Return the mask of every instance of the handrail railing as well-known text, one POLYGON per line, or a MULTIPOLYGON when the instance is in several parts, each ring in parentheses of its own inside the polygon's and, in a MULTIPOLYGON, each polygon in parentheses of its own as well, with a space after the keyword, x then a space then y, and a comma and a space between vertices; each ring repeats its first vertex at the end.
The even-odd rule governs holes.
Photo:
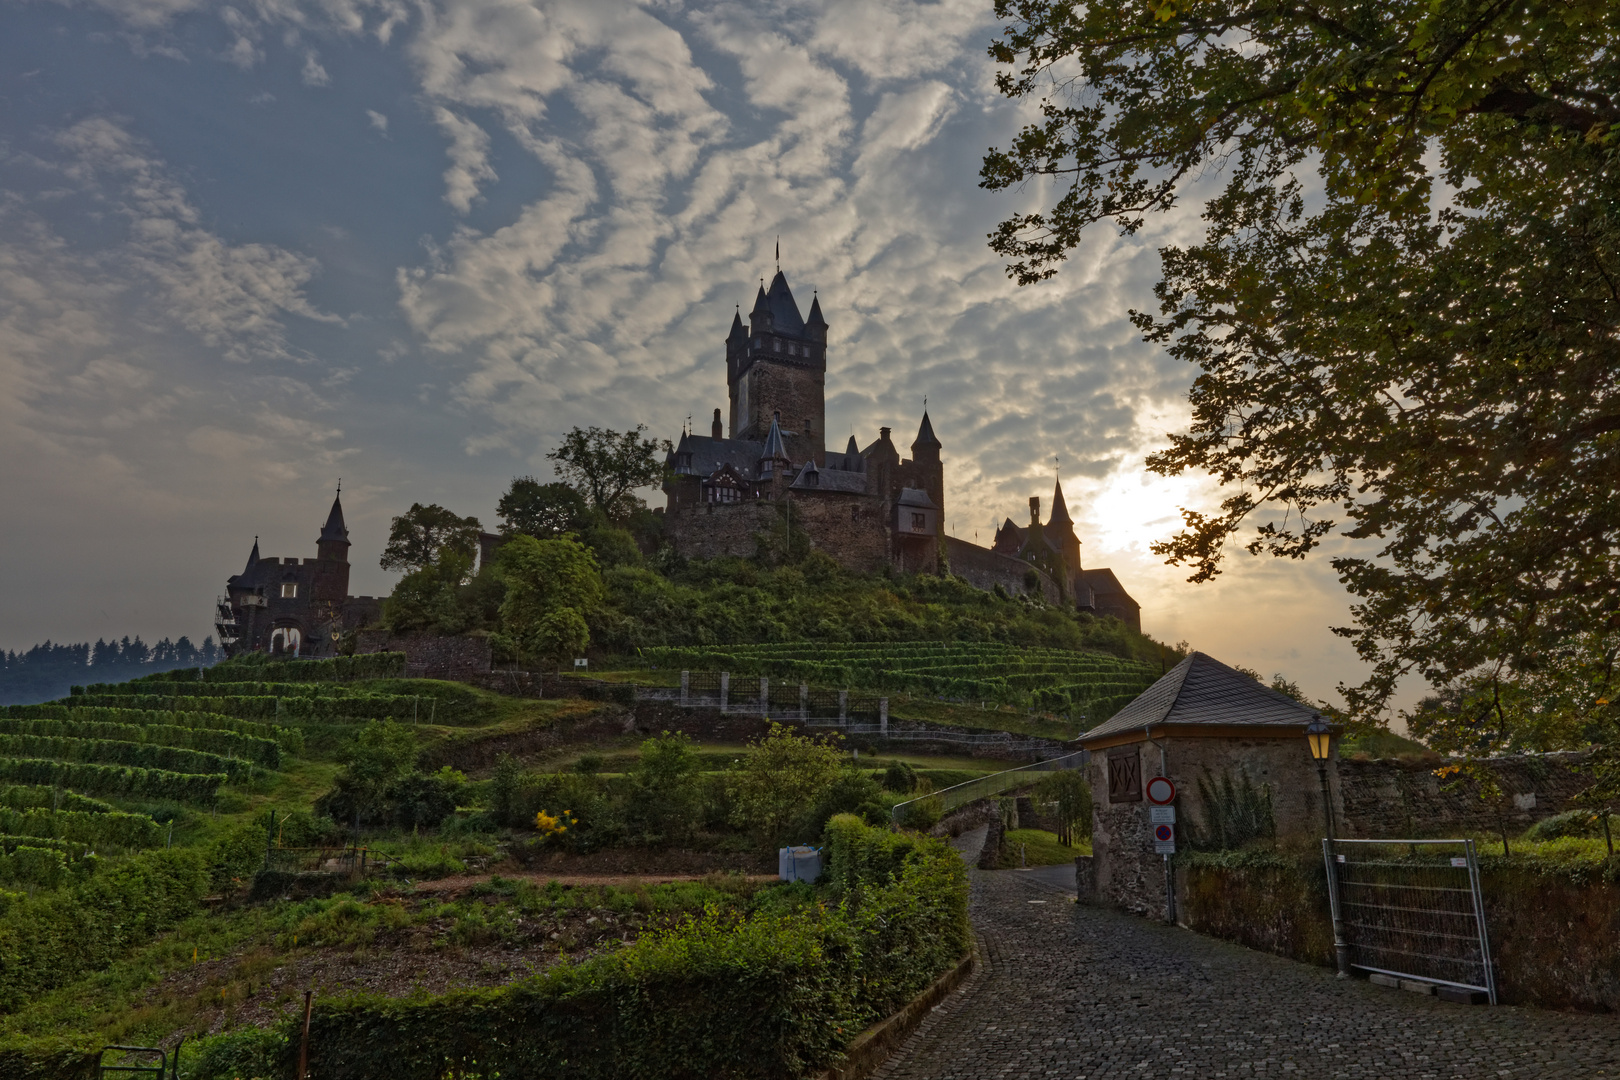
POLYGON ((1082 751, 987 775, 922 796, 896 804, 891 811, 891 820, 896 823, 900 822, 904 814, 903 808, 928 799, 940 799, 942 814, 962 805, 1031 783, 1034 779, 1028 774, 1038 772, 1050 772, 1081 768, 1089 759, 1089 751, 1082 751))

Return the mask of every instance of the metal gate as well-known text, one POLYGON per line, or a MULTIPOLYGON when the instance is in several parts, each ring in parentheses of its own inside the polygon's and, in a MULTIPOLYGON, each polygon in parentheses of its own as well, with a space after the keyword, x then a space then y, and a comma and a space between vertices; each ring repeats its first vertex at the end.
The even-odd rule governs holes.
POLYGON ((1476 853, 1472 840, 1323 840, 1333 919, 1351 968, 1484 992, 1493 1006, 1498 1002, 1486 927, 1476 853))

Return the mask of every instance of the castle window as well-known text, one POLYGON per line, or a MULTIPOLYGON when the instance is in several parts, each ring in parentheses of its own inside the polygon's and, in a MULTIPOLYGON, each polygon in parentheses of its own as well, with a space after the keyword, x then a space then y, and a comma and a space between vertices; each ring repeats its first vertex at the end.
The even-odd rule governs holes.
POLYGON ((919 512, 912 512, 912 530, 916 532, 926 531, 926 517, 925 513, 919 512))
POLYGON ((296 598, 298 593, 298 586, 294 583, 283 583, 281 587, 281 598, 296 598))
POLYGON ((1110 752, 1108 759, 1109 799, 1111 803, 1141 801, 1140 757, 1134 746, 1121 751, 1110 752))
POLYGON ((775 352, 780 352, 783 350, 781 348, 782 344, 780 340, 773 340, 773 348, 775 352))

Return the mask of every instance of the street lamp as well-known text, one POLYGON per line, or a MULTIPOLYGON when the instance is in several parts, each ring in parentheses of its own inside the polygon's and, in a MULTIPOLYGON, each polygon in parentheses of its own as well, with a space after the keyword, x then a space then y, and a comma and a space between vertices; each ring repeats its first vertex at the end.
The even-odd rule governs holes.
POLYGON ((1331 728, 1327 721, 1319 714, 1315 714, 1305 730, 1312 757, 1317 763, 1323 804, 1327 838, 1331 839, 1334 834, 1333 822, 1326 768, 1331 748, 1331 728))
POLYGON ((1305 732, 1311 754, 1317 765, 1324 810, 1326 833, 1323 843, 1325 860, 1329 877, 1332 923, 1338 972, 1340 979, 1349 977, 1351 969, 1348 944, 1345 938, 1340 908, 1333 845, 1334 827, 1326 768, 1331 749, 1331 726, 1318 712, 1306 727, 1305 732))

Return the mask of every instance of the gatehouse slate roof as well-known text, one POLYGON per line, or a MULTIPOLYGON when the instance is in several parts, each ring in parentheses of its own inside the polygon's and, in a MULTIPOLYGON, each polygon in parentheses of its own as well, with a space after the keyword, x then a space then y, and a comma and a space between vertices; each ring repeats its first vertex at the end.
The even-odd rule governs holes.
POLYGON ((723 465, 731 465, 741 476, 752 477, 756 475, 762 447, 761 443, 747 440, 731 439, 720 439, 692 434, 685 434, 667 461, 673 466, 679 453, 692 453, 691 474, 707 477, 723 465))
POLYGON ((1159 734, 1175 734, 1165 728, 1209 726, 1303 727, 1317 715, 1316 711, 1270 688, 1201 652, 1194 652, 1108 720, 1080 736, 1081 743, 1140 730, 1149 725, 1159 734))

